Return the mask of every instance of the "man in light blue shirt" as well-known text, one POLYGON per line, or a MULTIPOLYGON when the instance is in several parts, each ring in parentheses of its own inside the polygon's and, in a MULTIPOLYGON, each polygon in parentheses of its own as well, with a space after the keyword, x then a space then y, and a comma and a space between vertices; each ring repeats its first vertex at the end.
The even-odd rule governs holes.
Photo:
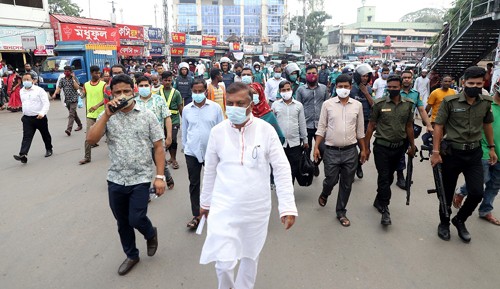
POLYGON ((200 193, 201 171, 204 161, 205 154, 211 129, 216 125, 224 120, 223 114, 220 105, 210 100, 206 99, 207 89, 207 85, 204 79, 197 78, 193 82, 191 86, 193 101, 187 105, 183 110, 182 121, 182 142, 188 170, 188 175, 190 183, 189 188, 193 218, 187 225, 187 227, 194 230, 198 226, 200 218, 200 193))

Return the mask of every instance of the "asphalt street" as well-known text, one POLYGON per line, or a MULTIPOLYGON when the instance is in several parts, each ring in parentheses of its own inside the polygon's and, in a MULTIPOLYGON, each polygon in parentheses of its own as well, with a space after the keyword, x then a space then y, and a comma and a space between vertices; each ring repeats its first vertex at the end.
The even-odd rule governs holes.
MULTIPOLYGON (((137 243, 141 253, 141 261, 127 276, 119 277, 116 271, 125 257, 120 245, 116 224, 108 204, 106 177, 108 162, 107 147, 103 140, 92 152, 92 162, 83 166, 77 164, 83 157, 85 131, 74 132, 70 138, 64 133, 67 119, 67 110, 58 102, 52 102, 48 117, 54 148, 54 156, 44 159, 45 150, 39 132, 35 136, 26 166, 16 161, 11 156, 18 153, 22 136, 21 113, 0 112, 0 142, 3 152, 0 156, 0 289, 99 288, 162 288, 173 289, 218 288, 214 265, 199 265, 199 259, 204 237, 187 230, 186 223, 191 219, 188 189, 187 171, 183 155, 179 155, 180 169, 172 170, 176 187, 150 204, 148 214, 159 233, 159 249, 154 257, 146 257, 146 240, 137 232, 137 243)), ((478 218, 476 211, 466 223, 473 238, 471 244, 464 244, 457 236, 456 229, 452 226, 452 238, 448 242, 440 240, 436 233, 438 222, 438 202, 436 196, 427 194, 426 190, 433 186, 432 172, 428 161, 421 163, 415 160, 413 193, 410 206, 405 205, 405 193, 394 185, 391 206, 392 225, 384 229, 380 224, 380 215, 372 206, 376 191, 376 172, 372 158, 365 166, 365 177, 354 182, 347 214, 352 224, 346 229, 335 218, 336 187, 326 207, 321 208, 316 201, 321 191, 323 174, 309 187, 295 186, 295 195, 299 213, 295 226, 286 232, 278 219, 275 198, 266 245, 261 254, 256 289, 342 288, 355 289, 404 289, 472 288, 495 289, 500 287, 499 260, 500 228, 478 218)), ((80 117, 84 116, 83 109, 79 109, 80 117)))

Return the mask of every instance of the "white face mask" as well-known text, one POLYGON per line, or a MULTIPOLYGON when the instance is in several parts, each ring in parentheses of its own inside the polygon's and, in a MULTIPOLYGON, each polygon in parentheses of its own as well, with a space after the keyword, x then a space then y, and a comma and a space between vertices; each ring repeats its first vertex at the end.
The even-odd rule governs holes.
POLYGON ((291 91, 287 91, 289 92, 284 92, 280 93, 283 99, 286 100, 290 100, 292 97, 293 92, 291 91))
POLYGON ((338 97, 343 99, 344 98, 348 97, 350 93, 350 90, 349 89, 341 88, 337 88, 336 91, 336 93, 338 97))

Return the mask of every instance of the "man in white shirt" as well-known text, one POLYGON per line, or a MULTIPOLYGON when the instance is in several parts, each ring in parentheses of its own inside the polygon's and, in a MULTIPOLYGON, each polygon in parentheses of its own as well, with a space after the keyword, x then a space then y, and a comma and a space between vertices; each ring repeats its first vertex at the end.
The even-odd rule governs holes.
POLYGON ((252 115, 253 97, 248 85, 238 82, 230 85, 227 91, 226 112, 228 119, 218 124, 211 130, 205 156, 205 171, 200 199, 200 215, 208 216, 208 229, 200 260, 201 265, 214 262, 219 282, 219 289, 235 288, 240 289, 254 289, 259 256, 266 239, 271 208, 270 165, 273 167, 280 217, 287 230, 294 224, 297 213, 293 191, 290 166, 275 130, 270 124, 252 115), (236 281, 234 277, 234 270, 239 260, 241 260, 236 281))
POLYGON ((389 68, 385 67, 384 67, 381 72, 381 77, 375 80, 375 81, 372 88, 376 95, 375 94, 375 99, 377 99, 383 97, 384 92, 387 86, 387 79, 389 76, 390 72, 389 68))
POLYGON ((196 66, 196 68, 195 72, 196 72, 198 77, 203 79, 204 78, 204 74, 206 70, 206 67, 200 59, 198 63, 196 66))
POLYGON ((415 80, 414 86, 413 88, 419 92, 421 99, 424 104, 426 104, 429 96, 430 94, 430 81, 428 77, 427 79, 427 73, 428 73, 427 69, 423 69, 420 76, 415 80))
POLYGON ((286 79, 282 78, 282 71, 281 66, 275 66, 273 70, 273 76, 270 78, 268 80, 265 87, 265 93, 267 100, 271 103, 275 102, 278 91, 279 84, 286 79))
POLYGON ((50 107, 50 103, 46 92, 41 88, 33 84, 35 81, 30 73, 23 74, 23 87, 20 92, 22 104, 23 118, 22 116, 23 130, 23 139, 19 155, 14 155, 14 159, 23 163, 27 163, 27 156, 36 130, 39 130, 45 145, 46 151, 45 157, 50 157, 53 153, 52 149, 51 136, 48 129, 48 120, 46 115, 50 107))

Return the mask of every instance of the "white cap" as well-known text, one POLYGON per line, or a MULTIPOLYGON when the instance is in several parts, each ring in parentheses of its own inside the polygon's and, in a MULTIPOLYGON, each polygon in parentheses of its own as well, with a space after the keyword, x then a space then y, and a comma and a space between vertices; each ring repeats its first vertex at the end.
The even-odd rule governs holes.
POLYGON ((422 72, 428 72, 428 70, 427 69, 423 69, 422 72))

